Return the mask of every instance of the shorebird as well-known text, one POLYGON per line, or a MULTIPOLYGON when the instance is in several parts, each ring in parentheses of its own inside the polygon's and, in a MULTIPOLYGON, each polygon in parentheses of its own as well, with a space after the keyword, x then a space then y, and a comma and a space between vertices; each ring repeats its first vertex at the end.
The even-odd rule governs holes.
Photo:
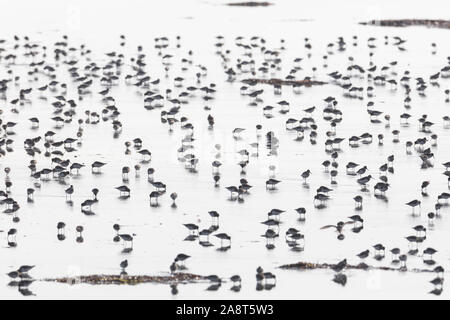
POLYGON ((270 178, 272 179, 267 180, 266 183, 266 189, 272 190, 276 189, 276 185, 281 182, 281 181, 274 179, 270 178))
POLYGON ((76 228, 77 236, 76 241, 79 243, 85 242, 84 241, 82 234, 84 230, 84 227, 82 226, 77 226, 76 228))
POLYGON ((67 189, 65 191, 66 197, 66 201, 71 201, 71 197, 74 191, 73 185, 72 185, 67 189))
POLYGON ((233 283, 234 285, 239 284, 240 286, 242 279, 241 281, 241 277, 238 275, 232 275, 234 276, 230 277, 230 279, 233 283))
POLYGON ((150 206, 156 207, 160 204, 158 204, 158 199, 161 195, 161 192, 157 191, 154 191, 149 194, 150 204, 150 206))
POLYGON ((120 234, 118 235, 123 241, 125 249, 123 250, 128 251, 132 250, 133 246, 133 240, 134 240, 133 236, 132 236, 128 234, 120 234), (127 246, 129 243, 130 247, 127 246))
POLYGON ((328 229, 330 228, 334 228, 338 234, 338 238, 339 240, 343 240, 344 239, 343 230, 344 226, 348 224, 352 224, 355 222, 351 221, 345 222, 340 221, 335 225, 326 225, 320 228, 322 230, 328 229))
POLYGON ((362 204, 363 200, 362 196, 358 195, 353 198, 353 199, 355 202, 355 209, 362 209, 362 204))
POLYGON ((285 212, 284 210, 276 209, 271 209, 273 210, 269 211, 268 216, 269 220, 272 216, 273 217, 278 221, 279 221, 279 215, 284 212, 285 212))
POLYGON ((364 259, 368 257, 370 253, 370 251, 369 250, 365 250, 358 254, 357 255, 359 258, 364 259))
POLYGON ((344 259, 337 263, 338 264, 331 265, 331 269, 336 272, 338 273, 345 269, 347 265, 347 259, 344 259))
POLYGON ((273 249, 275 248, 273 240, 278 236, 278 233, 271 229, 267 229, 265 233, 262 236, 266 238, 266 248, 269 249, 273 249))
POLYGON ((171 207, 174 208, 178 207, 177 206, 175 202, 178 197, 178 194, 174 192, 170 194, 170 198, 172 199, 172 203, 171 207))
POLYGON ((96 202, 98 201, 98 196, 99 190, 96 188, 95 188, 91 190, 94 196, 94 197, 93 201, 96 202))
POLYGON ((64 222, 58 222, 57 227, 57 232, 58 230, 57 236, 58 240, 62 241, 65 240, 65 226, 66 226, 64 222))
POLYGON ((219 221, 219 216, 220 216, 218 212, 216 211, 209 211, 208 213, 212 219, 213 226, 214 225, 218 225, 219 221))
POLYGON ((370 175, 360 178, 357 180, 358 184, 360 184, 363 188, 367 188, 366 187, 368 183, 372 178, 372 177, 373 176, 370 175))
POLYGON ((189 230, 190 234, 194 235, 198 235, 198 231, 199 229, 198 225, 190 223, 186 224, 183 225, 189 230))
POLYGON ((126 198, 130 196, 130 190, 127 186, 123 185, 121 186, 120 186, 116 188, 119 192, 119 197, 121 197, 126 198))
POLYGON ((380 259, 384 257, 385 255, 385 246, 384 246, 381 244, 377 244, 372 247, 375 249, 375 257, 380 259))
POLYGON ((128 260, 125 260, 120 263, 120 268, 122 269, 122 273, 125 273, 125 270, 128 266, 128 260))
POLYGON ((217 237, 219 240, 220 238, 221 248, 226 248, 231 246, 231 238, 228 234, 224 233, 219 233, 214 235, 216 237, 217 237), (223 242, 225 241, 228 241, 228 246, 226 247, 223 246, 223 242))
POLYGON ((333 279, 334 282, 339 284, 343 286, 345 286, 347 282, 347 276, 345 274, 339 273, 335 275, 333 279))
POLYGON ((92 163, 91 168, 92 166, 92 173, 101 173, 101 168, 105 165, 107 164, 105 163, 100 162, 98 161, 94 161, 96 162, 92 163))
POLYGON ((414 208, 418 206, 420 210, 421 206, 421 201, 420 201, 416 199, 411 201, 405 204, 409 206, 412 208, 412 214, 414 214, 415 213, 414 208))
POLYGON ((179 254, 175 257, 174 262, 178 264, 179 263, 182 265, 180 266, 184 266, 184 261, 186 261, 189 257, 190 259, 190 256, 182 253, 179 254))
POLYGON ((11 247, 15 247, 16 245, 16 241, 17 229, 13 228, 12 228, 8 230, 7 235, 7 241, 9 246, 11 247))
POLYGON ((239 139, 240 138, 240 134, 246 129, 242 128, 235 128, 232 133, 233 133, 233 137, 236 139, 239 139))
POLYGON ((299 214, 299 219, 300 221, 304 221, 305 220, 306 210, 304 207, 300 207, 294 210, 299 214))
POLYGON ((305 185, 307 182, 307 178, 311 175, 311 171, 309 169, 305 171, 301 174, 301 175, 304 180, 305 185))
POLYGON ((329 200, 329 196, 328 196, 324 194, 319 193, 314 196, 314 204, 316 207, 320 207, 324 206, 324 202, 328 200, 329 200), (320 202, 319 203, 319 205, 317 205, 316 201, 320 202))
POLYGON ((429 186, 430 182, 431 181, 423 181, 421 185, 421 191, 423 195, 426 195, 427 193, 427 187, 429 186))
POLYGON ((432 260, 433 255, 438 251, 433 248, 429 248, 431 247, 427 248, 423 251, 423 258, 425 261, 425 257, 426 255, 429 256, 430 260, 432 260))

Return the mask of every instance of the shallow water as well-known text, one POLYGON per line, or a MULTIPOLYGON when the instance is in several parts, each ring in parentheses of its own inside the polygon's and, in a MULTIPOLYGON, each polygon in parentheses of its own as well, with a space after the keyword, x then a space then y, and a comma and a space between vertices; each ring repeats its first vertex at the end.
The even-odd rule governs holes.
MULTIPOLYGON (((16 122, 14 152, 1 159, 0 168, 11 167, 12 195, 19 202, 21 223, 14 224, 10 215, 0 214, 0 230, 18 229, 17 248, 7 248, 5 233, 0 233, 0 274, 5 274, 23 264, 37 265, 30 273, 36 279, 82 274, 116 274, 121 260, 129 259, 128 274, 166 274, 174 257, 182 252, 192 256, 186 263, 189 272, 202 275, 217 274, 224 278, 238 273, 243 278, 240 293, 230 291, 231 284, 226 282, 218 292, 206 292, 207 283, 180 285, 178 296, 172 296, 168 285, 109 286, 67 285, 39 281, 29 286, 37 298, 233 299, 392 298, 430 298, 432 274, 347 270, 348 282, 344 288, 332 282, 333 270, 300 271, 275 269, 280 265, 299 261, 335 263, 346 257, 351 264, 360 263, 356 254, 379 242, 387 246, 386 258, 380 263, 369 257, 366 262, 371 265, 390 265, 390 248, 399 247, 404 252, 408 247, 404 237, 414 234, 413 226, 427 223, 426 213, 433 211, 437 195, 448 190, 441 164, 450 160, 450 131, 443 127, 442 116, 450 114, 450 104, 445 103, 444 89, 450 87, 449 79, 440 79, 441 88, 429 87, 425 99, 412 90, 412 109, 403 109, 403 89, 391 90, 388 85, 375 88, 375 98, 362 100, 342 98, 342 89, 334 85, 303 88, 299 96, 285 86, 282 96, 275 96, 271 87, 262 84, 264 105, 274 105, 283 98, 291 103, 291 112, 284 116, 275 111, 272 119, 262 117, 262 108, 248 106, 250 99, 239 94, 240 82, 227 82, 214 47, 215 35, 223 35, 235 58, 240 53, 234 45, 234 37, 260 35, 267 40, 267 47, 279 48, 281 38, 285 39, 282 70, 276 76, 285 77, 295 57, 305 57, 297 77, 312 76, 311 66, 321 66, 326 44, 342 36, 348 41, 347 51, 329 56, 328 68, 318 67, 315 79, 328 81, 327 72, 346 69, 348 55, 365 68, 368 64, 367 37, 378 37, 374 63, 379 67, 397 59, 398 78, 409 69, 412 77, 421 76, 427 79, 444 65, 449 52, 448 30, 417 28, 398 29, 361 26, 355 22, 376 18, 438 18, 447 4, 440 2, 435 6, 393 5, 386 1, 379 5, 350 1, 337 5, 335 1, 318 1, 313 7, 280 0, 269 8, 227 8, 220 2, 191 0, 152 6, 141 1, 132 1, 136 6, 82 1, 65 6, 56 1, 44 1, 37 5, 15 0, 0 16, 1 36, 10 38, 12 34, 25 34, 42 43, 51 44, 63 34, 93 49, 95 62, 106 62, 103 53, 118 49, 118 34, 127 34, 127 45, 123 51, 127 55, 135 54, 140 43, 148 55, 148 68, 153 79, 161 77, 161 92, 173 86, 172 77, 182 75, 189 84, 195 85, 195 70, 183 74, 175 63, 167 80, 153 46, 153 38, 166 35, 170 38, 173 61, 178 62, 192 48, 194 61, 208 67, 208 75, 201 85, 217 84, 216 99, 205 104, 199 94, 180 110, 195 126, 195 154, 200 160, 197 173, 189 173, 175 156, 184 133, 176 125, 173 134, 160 120, 160 110, 146 111, 136 89, 122 85, 112 88, 111 94, 116 100, 124 130, 118 139, 114 139, 111 122, 101 122, 97 125, 84 124, 83 144, 69 158, 88 165, 96 160, 107 162, 100 175, 92 175, 89 168, 82 169, 80 177, 71 177, 65 186, 56 182, 43 182, 41 190, 36 190, 34 203, 26 203, 26 190, 33 182, 26 167, 30 159, 25 153, 21 143, 26 138, 43 135, 49 128, 57 132, 57 140, 75 136, 78 127, 75 120, 61 130, 53 129, 50 103, 34 98, 32 104, 21 107, 18 115, 5 111, 3 119, 16 122), (339 175, 327 207, 319 210, 313 206, 314 191, 321 185, 330 186, 329 175, 323 172, 321 162, 330 157, 324 151, 324 135, 330 126, 320 117, 326 96, 335 96, 344 115, 336 136, 347 138, 367 132, 373 133, 374 143, 353 149, 344 140, 339 157, 339 175), (367 166, 373 176, 378 176, 378 169, 390 154, 395 155, 395 174, 388 174, 391 190, 387 192, 388 202, 375 198, 372 193, 361 193, 354 176, 345 175, 345 165, 349 160, 367 166), (418 131, 417 118, 426 113, 438 138, 438 147, 432 149, 437 163, 433 169, 421 170, 418 154, 406 155, 404 142, 428 135, 418 131), (263 125, 263 135, 260 139, 260 157, 251 157, 245 177, 253 187, 243 203, 230 200, 226 186, 238 184, 240 179, 237 152, 256 140, 255 124, 263 125), (197 242, 182 241, 189 233, 182 223, 197 223, 201 229, 211 226, 210 209, 220 212, 220 231, 232 236, 232 248, 226 252, 216 250, 220 243, 211 235, 212 248, 203 248, 197 242), (121 185, 121 167, 133 166, 142 158, 132 149, 132 155, 125 155, 124 142, 140 137, 152 154, 152 164, 142 166, 140 179, 130 173, 131 198, 122 201, 114 188, 121 185), (302 110, 314 104, 317 108, 314 115, 319 128, 317 145, 295 141, 295 133, 285 131, 285 119, 303 117, 302 110), (266 250, 263 222, 273 207, 285 210, 274 250, 266 250), (346 231, 345 240, 339 241, 332 230, 320 230, 321 226, 347 220, 354 213, 364 217, 364 229, 358 234, 346 231), (145 179, 148 166, 155 168, 155 180, 166 182, 168 192, 160 198, 160 207, 149 207, 148 194, 154 189, 145 179), (256 291, 255 270, 258 265, 276 274, 278 283, 272 290, 256 291), (133 253, 123 255, 121 244, 114 243, 113 223, 119 223, 125 233, 136 233, 133 253), (292 252, 283 240, 284 232, 290 227, 299 228, 306 238, 305 251, 292 252), (221 188, 214 188, 210 166, 216 142, 222 144, 221 188), (391 126, 371 124, 365 108, 368 100, 375 101, 375 108, 391 115, 391 126), (94 216, 86 216, 79 211, 80 202, 90 197, 94 186, 100 190, 100 202, 93 207, 94 216), (279 140, 278 156, 267 156, 264 134, 271 129, 279 140), (270 163, 277 166, 276 178, 282 181, 276 191, 268 192, 264 186, 270 163), (408 40, 405 53, 383 43, 383 35, 403 37, 408 40), (422 200, 422 216, 413 218, 405 203, 416 198, 422 200), (56 226, 57 221, 66 222, 66 241, 58 241, 56 226), (73 208, 65 203, 64 189, 74 184, 73 208), (364 196, 364 210, 355 213, 353 198, 357 193, 364 196), (412 114, 409 127, 400 126, 399 115, 404 112, 412 114), (307 208, 306 222, 298 222, 294 208, 307 208), (430 179, 429 197, 420 196, 420 183, 430 179), (308 59, 303 45, 305 36, 313 43, 312 57, 308 59), (84 244, 75 242, 77 225, 84 226, 84 244), (231 132, 236 127, 246 128, 240 141, 233 140, 231 132), (32 130, 27 119, 33 116, 40 118, 40 129, 32 130), (308 186, 303 184, 300 173, 308 169, 312 171, 308 186), (170 192, 178 192, 177 208, 171 208, 170 192), (207 114, 215 117, 214 130, 207 130, 207 114), (394 128, 401 130, 399 143, 392 142, 394 128), (173 47, 175 35, 181 35, 181 50, 173 47), (375 142, 378 132, 386 136, 382 147, 375 142), (431 42, 437 42, 437 55, 431 55, 431 42), (351 46, 352 35, 358 35, 359 46, 351 46), (15 17, 17 29, 6 28, 15 17), (204 105, 212 106, 212 111, 204 111, 204 105), (331 15, 339 9, 343 16, 331 15)), ((450 247, 446 245, 450 225, 445 207, 420 248, 433 247, 440 251, 433 258, 445 268, 449 267, 450 247)), ((84 118, 83 110, 100 111, 103 107, 97 94, 92 94, 79 103, 76 115, 84 118)), ((0 276, 0 297, 8 299, 21 298, 16 289, 7 287, 8 276, 0 276)), ((421 258, 408 256, 408 267, 426 268, 421 258)), ((50 167, 50 159, 40 156, 37 168, 50 167)), ((21 87, 38 87, 47 81, 43 78, 39 84, 24 82, 21 87)), ((67 96, 75 96, 72 86, 67 96)), ((96 84, 92 92, 103 89, 96 84)), ((443 299, 448 294, 444 283, 443 299)))

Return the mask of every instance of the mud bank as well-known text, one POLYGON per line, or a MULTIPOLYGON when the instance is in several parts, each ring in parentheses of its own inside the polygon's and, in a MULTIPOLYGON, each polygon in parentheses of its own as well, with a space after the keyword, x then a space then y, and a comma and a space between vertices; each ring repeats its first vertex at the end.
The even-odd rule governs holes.
POLYGON ((450 29, 450 20, 443 20, 421 19, 396 19, 392 20, 373 20, 366 22, 360 22, 361 25, 385 26, 388 27, 398 27, 419 26, 423 26, 431 28, 435 28, 450 29))
POLYGON ((273 5, 273 3, 267 2, 256 2, 253 1, 249 2, 244 2, 228 3, 225 5, 230 6, 234 6, 251 7, 265 7, 273 5))
POLYGON ((187 283, 193 283, 205 279, 203 276, 187 273, 177 273, 167 276, 134 275, 92 275, 72 277, 50 278, 43 279, 40 281, 51 282, 64 283, 72 285, 86 283, 84 284, 101 285, 116 284, 133 285, 145 283, 170 284, 187 283))
MULTIPOLYGON (((420 269, 418 268, 408 269, 404 267, 397 267, 375 266, 371 266, 364 263, 361 263, 357 265, 353 265, 347 264, 345 269, 368 270, 396 271, 400 271, 404 272, 406 271, 419 273, 422 272, 426 272, 430 273, 435 271, 427 269, 420 269)), ((326 269, 332 269, 336 266, 335 264, 323 263, 298 262, 297 263, 282 265, 278 267, 281 269, 290 270, 305 270, 326 269)))
POLYGON ((243 83, 248 84, 255 84, 259 83, 273 85, 289 85, 294 86, 292 85, 304 86, 309 87, 315 85, 323 85, 327 84, 327 82, 311 80, 310 79, 298 80, 284 80, 275 78, 269 79, 250 78, 252 79, 246 79, 242 80, 243 83))

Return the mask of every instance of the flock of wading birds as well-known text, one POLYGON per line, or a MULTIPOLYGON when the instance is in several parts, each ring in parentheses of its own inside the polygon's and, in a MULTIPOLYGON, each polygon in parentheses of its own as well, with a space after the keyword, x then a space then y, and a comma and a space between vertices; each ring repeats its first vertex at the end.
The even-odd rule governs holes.
MULTIPOLYGON (((75 157, 83 154, 83 131, 90 126, 109 125, 116 140, 126 128, 121 121, 121 110, 114 97, 114 87, 125 86, 139 92, 142 105, 154 117, 159 113, 162 126, 167 126, 170 133, 176 129, 184 133, 178 151, 178 159, 189 172, 196 172, 199 161, 195 154, 193 125, 184 111, 189 111, 182 107, 200 95, 204 102, 205 126, 214 131, 215 121, 212 106, 217 92, 216 83, 208 83, 208 68, 195 60, 193 51, 183 50, 180 37, 170 40, 166 37, 153 39, 162 72, 161 80, 148 71, 147 56, 142 46, 137 46, 137 53, 128 56, 120 52, 127 46, 127 38, 121 35, 119 49, 107 53, 96 61, 87 45, 75 45, 64 35, 48 47, 23 35, 0 41, 0 61, 1 65, 0 96, 3 105, 0 114, 0 158, 7 158, 11 152, 23 152, 14 132, 17 122, 8 121, 8 117, 19 115, 24 108, 32 108, 37 99, 45 101, 53 109, 48 116, 52 121, 45 134, 33 137, 33 132, 41 125, 38 116, 21 120, 30 124, 29 137, 23 141, 24 161, 13 167, 4 167, 4 189, 0 191, 0 204, 4 206, 3 213, 11 216, 17 227, 2 231, 10 248, 17 247, 16 237, 22 222, 19 215, 22 202, 34 202, 34 193, 45 193, 46 184, 57 183, 63 185, 67 204, 73 206, 72 197, 77 191, 70 178, 75 176, 79 179, 88 174, 102 175, 102 168, 109 164, 99 161, 87 164, 74 161, 75 157), (18 198, 10 173, 24 165, 28 166, 30 178, 26 199, 18 198), (102 107, 100 112, 80 108, 86 98, 96 99, 102 107), (76 137, 62 137, 63 128, 78 126, 76 137)), ((426 98, 429 86, 438 87, 450 77, 450 56, 434 74, 413 78, 409 70, 397 71, 397 60, 378 66, 373 61, 373 55, 383 46, 407 52, 407 40, 399 37, 370 38, 363 40, 354 35, 349 41, 341 37, 327 45, 322 54, 322 64, 311 68, 312 77, 299 78, 304 60, 312 57, 312 40, 304 38, 304 56, 293 60, 287 76, 282 75, 283 54, 286 50, 284 40, 271 49, 262 37, 236 37, 232 45, 226 45, 224 36, 217 36, 214 50, 220 59, 224 82, 240 83, 241 99, 250 99, 250 106, 263 108, 262 117, 269 118, 290 114, 290 101, 282 100, 283 90, 293 90, 294 95, 300 95, 302 87, 316 84, 316 72, 321 68, 329 77, 329 84, 343 88, 342 99, 358 99, 366 102, 368 127, 382 123, 389 130, 391 121, 399 122, 405 128, 410 127, 412 102, 411 92, 426 98), (390 115, 374 107, 375 88, 389 90, 404 97, 403 112, 399 119, 391 119, 390 115), (367 46, 368 56, 364 66, 358 65, 353 57, 346 55, 348 47, 367 46), (345 70, 329 71, 328 58, 334 54, 348 60, 345 70), (273 106, 265 105, 261 95, 271 87, 280 101, 273 106)), ((330 175, 330 185, 318 187, 313 206, 317 209, 325 207, 334 188, 338 188, 339 156, 343 142, 347 139, 349 148, 358 148, 361 144, 384 143, 385 136, 379 133, 375 138, 369 131, 359 136, 338 137, 337 133, 343 115, 336 97, 328 96, 314 106, 303 108, 301 118, 287 118, 284 129, 295 132, 296 140, 317 144, 318 132, 317 118, 322 117, 326 127, 324 171, 330 175)), ((126 154, 139 153, 142 159, 133 167, 122 167, 122 184, 116 188, 121 199, 130 198, 129 175, 141 176, 141 170, 147 170, 148 181, 154 190, 149 193, 150 206, 160 206, 158 199, 167 193, 165 182, 154 180, 155 168, 150 167, 153 154, 140 138, 125 142, 126 154)), ((425 266, 436 273, 430 293, 438 295, 442 292, 444 269, 433 260, 434 248, 418 249, 427 238, 427 226, 418 225, 413 228, 414 234, 406 237, 409 251, 403 252, 398 248, 391 248, 391 264, 401 270, 407 270, 407 257, 422 258, 425 266)), ((375 197, 385 199, 390 187, 388 175, 394 173, 394 155, 390 155, 372 176, 367 166, 352 162, 345 164, 345 174, 354 176, 361 191, 354 197, 356 213, 364 212, 362 194, 373 188, 375 197)), ((236 186, 227 186, 231 199, 242 203, 252 187, 245 177, 251 158, 258 157, 261 139, 275 156, 280 142, 273 132, 264 133, 262 125, 256 124, 256 141, 239 151, 240 184, 236 186)), ((422 137, 405 143, 407 155, 421 158, 421 171, 435 166, 434 150, 438 144, 438 137, 432 130, 436 125, 424 114, 416 122, 422 137)), ((188 233, 186 241, 197 241, 204 247, 212 246, 210 235, 221 241, 218 250, 225 251, 231 249, 231 235, 219 231, 219 211, 209 211, 213 224, 202 231, 195 223, 184 224, 188 233)), ((267 250, 275 249, 274 239, 280 236, 280 217, 284 210, 271 209, 262 224, 268 227, 264 234, 267 250)), ((35 266, 25 265, 7 274, 12 280, 9 285, 17 288, 24 295, 33 295, 28 286, 35 280, 27 273, 35 266)), ((347 220, 320 228, 336 230, 338 240, 344 240, 344 229, 348 227, 356 233, 362 230, 364 219, 355 213, 347 220)), ((292 250, 303 251, 306 236, 292 226, 285 231, 285 241, 292 250)), ((123 252, 132 253, 134 234, 123 233, 120 224, 113 224, 114 242, 123 242, 123 252)), ((356 255, 362 260, 358 267, 362 269, 370 268, 363 261, 371 255, 378 260, 384 259, 386 247, 380 243, 356 255)), ((257 290, 270 289, 276 285, 276 276, 258 267, 256 274, 257 290)), ((81 202, 81 213, 94 216, 93 207, 101 205, 101 190, 93 188, 91 197, 81 202)), ((428 217, 428 226, 432 226, 450 197, 450 193, 442 191, 428 217)), ((275 178, 276 167, 271 164, 265 185, 267 192, 277 192, 282 181, 275 178)), ((335 273, 333 281, 344 286, 347 281, 345 271, 347 259, 331 266, 335 273)), ((169 266, 171 274, 186 269, 185 262, 190 256, 180 252, 169 266)), ((220 188, 220 156, 212 162, 212 188, 220 188)), ((206 290, 217 291, 226 280, 215 274, 204 278, 212 283, 206 290)), ((58 241, 65 240, 65 222, 55 221, 58 241)), ((407 204, 415 215, 420 215, 421 199, 414 199, 407 204)), ((230 278, 234 292, 240 290, 242 281, 238 274, 230 278)), ((450 186, 450 162, 439 161, 441 166, 450 186)), ((76 226, 76 241, 82 243, 85 224, 76 226)), ((299 174, 299 180, 307 185, 312 172, 307 170, 299 174)), ((231 133, 236 140, 242 140, 241 133, 250 128, 235 128, 231 133)), ((306 207, 295 208, 301 222, 306 220, 306 207)), ((128 259, 120 263, 121 276, 127 277, 128 259)), ((442 90, 442 104, 449 103, 449 89, 442 90)), ((425 198, 430 181, 424 181, 419 187, 425 198)), ((450 116, 442 115, 443 128, 450 128, 450 116)), ((392 130, 393 142, 400 143, 400 130, 392 130)), ((176 207, 177 193, 171 192, 172 207, 176 207)), ((430 54, 436 54, 437 46, 433 42, 430 54)), ((172 283, 172 293, 177 294, 177 284, 172 283)))

